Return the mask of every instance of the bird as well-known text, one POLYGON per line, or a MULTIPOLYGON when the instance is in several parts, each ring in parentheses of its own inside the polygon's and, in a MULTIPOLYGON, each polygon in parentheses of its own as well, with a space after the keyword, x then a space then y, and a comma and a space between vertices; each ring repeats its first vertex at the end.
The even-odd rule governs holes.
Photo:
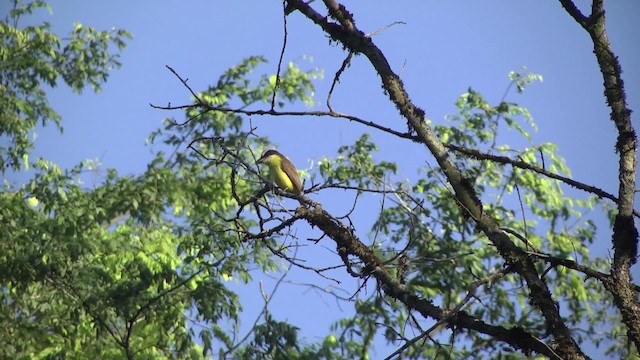
POLYGON ((264 164, 268 165, 271 179, 279 188, 291 193, 301 193, 303 189, 301 181, 294 164, 282 154, 275 150, 270 149, 263 152, 263 153, 256 163, 260 164, 264 164))

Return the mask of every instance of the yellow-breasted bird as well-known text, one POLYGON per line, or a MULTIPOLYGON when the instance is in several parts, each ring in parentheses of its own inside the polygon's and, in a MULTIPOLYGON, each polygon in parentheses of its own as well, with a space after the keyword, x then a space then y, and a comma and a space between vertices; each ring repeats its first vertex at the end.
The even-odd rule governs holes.
POLYGON ((275 150, 265 150, 257 162, 259 164, 264 164, 268 165, 271 179, 278 187, 288 192, 295 193, 301 193, 303 189, 301 181, 294 164, 282 154, 275 150))

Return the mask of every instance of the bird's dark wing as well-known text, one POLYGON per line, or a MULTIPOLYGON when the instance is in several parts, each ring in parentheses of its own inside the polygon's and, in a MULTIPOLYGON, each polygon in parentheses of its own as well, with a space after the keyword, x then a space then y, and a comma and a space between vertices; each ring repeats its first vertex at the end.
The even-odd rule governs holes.
POLYGON ((283 156, 282 163, 281 165, 283 170, 287 175, 291 181, 293 185, 295 191, 299 193, 302 192, 302 184, 299 176, 293 163, 283 156))

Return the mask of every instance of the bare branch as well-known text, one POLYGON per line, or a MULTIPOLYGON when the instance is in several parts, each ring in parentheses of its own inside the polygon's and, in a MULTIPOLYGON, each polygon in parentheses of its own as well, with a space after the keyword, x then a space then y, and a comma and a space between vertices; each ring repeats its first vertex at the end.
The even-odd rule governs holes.
POLYGON ((587 17, 582 14, 580 10, 576 7, 572 0, 560 0, 560 2, 565 9, 574 19, 577 22, 582 26, 585 27, 587 23, 587 17))
POLYGON ((330 113, 335 113, 335 112, 332 107, 331 104, 330 100, 336 85, 339 81, 339 79, 341 75, 346 69, 350 64, 351 60, 353 56, 353 52, 349 52, 348 56, 343 61, 341 66, 334 76, 332 83, 332 84, 328 93, 326 103, 328 109, 329 109, 330 113))
POLYGON ((616 150, 619 155, 619 169, 618 176, 619 182, 617 207, 618 211, 614 220, 613 235, 612 240, 614 251, 612 271, 612 282, 605 284, 606 288, 612 293, 616 304, 621 312, 623 320, 628 329, 627 334, 636 347, 640 350, 640 307, 632 283, 630 267, 637 262, 638 252, 638 231, 635 225, 633 217, 636 213, 634 208, 637 166, 637 136, 631 120, 631 111, 628 107, 620 63, 613 51, 606 32, 604 5, 604 0, 592 0, 592 13, 586 20, 580 15, 572 1, 568 0, 559 0, 566 10, 588 33, 593 43, 594 52, 604 81, 604 92, 608 106, 611 108, 611 118, 618 133, 616 145, 616 150))
POLYGON ((271 103, 271 110, 274 110, 275 106, 276 98, 277 94, 280 84, 281 78, 280 78, 282 63, 284 55, 286 48, 288 35, 287 26, 287 13, 286 4, 283 0, 283 43, 279 58, 277 69, 275 86, 274 87, 271 103))
MULTIPOLYGON (((534 172, 562 182, 580 190, 591 193, 601 198, 605 198, 611 200, 617 204, 619 200, 616 196, 594 186, 585 184, 567 177, 546 170, 544 166, 541 167, 537 165, 528 163, 521 160, 515 160, 505 156, 494 155, 485 153, 475 149, 471 149, 448 143, 445 143, 445 147, 478 160, 486 161, 490 161, 501 164, 508 164, 521 169, 529 170, 534 172)), ((634 210, 633 212, 636 217, 640 218, 640 211, 634 210)))

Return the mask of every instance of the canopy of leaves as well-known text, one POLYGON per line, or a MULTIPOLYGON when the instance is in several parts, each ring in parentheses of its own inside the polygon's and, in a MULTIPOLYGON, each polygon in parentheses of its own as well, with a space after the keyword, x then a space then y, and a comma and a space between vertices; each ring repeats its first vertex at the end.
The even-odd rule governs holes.
MULTIPOLYGON (((38 0, 24 5, 19 2, 0 27, 1 135, 9 143, 1 150, 0 167, 4 173, 29 165, 36 174, 23 184, 4 183, 0 196, 0 301, 0 354, 5 358, 198 359, 213 355, 223 358, 341 359, 370 358, 376 337, 402 347, 402 358, 501 359, 522 358, 522 353, 481 333, 451 329, 411 311, 401 301, 387 297, 379 288, 368 295, 355 288, 351 299, 338 299, 353 306, 353 314, 337 321, 322 342, 306 343, 300 339, 298 327, 273 317, 266 306, 248 335, 240 335, 241 299, 226 283, 230 279, 249 284, 254 270, 270 273, 282 271, 281 260, 300 266, 290 255, 298 240, 281 241, 301 217, 293 211, 264 198, 264 178, 254 165, 257 154, 270 144, 267 139, 256 136, 246 117, 252 107, 271 105, 270 115, 293 101, 312 105, 316 70, 304 71, 291 62, 277 75, 254 76, 253 72, 266 59, 251 56, 222 74, 216 83, 201 91, 191 90, 191 104, 182 108, 185 121, 166 119, 164 126, 151 134, 148 141, 159 151, 143 173, 127 177, 110 168, 98 184, 90 188, 82 182, 84 172, 96 170, 93 162, 84 162, 71 169, 62 169, 46 159, 29 160, 30 133, 38 123, 60 125, 60 119, 48 104, 43 88, 56 86, 59 79, 78 92, 88 85, 98 91, 110 69, 119 65, 114 49, 122 50, 129 35, 125 31, 101 32, 76 24, 68 41, 51 34, 47 24, 19 29, 18 18, 46 5, 38 0)), ((354 144, 340 147, 335 157, 324 157, 313 175, 323 181, 310 187, 312 191, 336 188, 374 195, 383 205, 370 230, 371 249, 402 288, 442 309, 459 311, 491 325, 523 329, 542 340, 549 334, 541 314, 529 302, 531 294, 520 278, 507 267, 499 251, 474 226, 436 165, 419 169, 417 180, 398 179, 394 162, 373 160, 378 147, 365 132, 354 144)), ((519 246, 530 253, 574 260, 603 272, 608 264, 589 256, 588 245, 593 242, 596 226, 582 215, 597 205, 596 199, 576 200, 565 195, 559 181, 509 165, 451 150, 451 157, 481 199, 484 211, 491 215, 519 246)), ((533 119, 526 109, 503 99, 495 105, 470 88, 456 102, 458 112, 433 128, 446 144, 543 166, 553 173, 569 175, 569 170, 553 144, 535 144, 533 119), (516 147, 501 142, 503 132, 516 132, 526 146, 516 147)), ((613 357, 632 356, 621 339, 624 329, 602 284, 574 271, 537 261, 534 265, 546 281, 579 343, 605 344, 613 357)), ((349 274, 370 283, 373 270, 360 260, 348 256, 336 249, 349 274)), ((543 79, 538 75, 512 72, 508 86, 522 92, 531 81, 543 79)), ((321 275, 327 269, 310 269, 321 275)))
POLYGON ((50 106, 45 93, 47 87, 56 87, 61 80, 76 92, 80 92, 89 85, 94 91, 99 91, 102 83, 107 80, 109 70, 120 67, 119 53, 112 50, 121 51, 126 45, 125 40, 132 38, 129 33, 120 29, 101 31, 76 23, 68 36, 63 39, 50 32, 50 24, 46 23, 36 26, 19 27, 20 18, 31 14, 41 8, 50 9, 44 1, 32 1, 25 4, 21 1, 16 0, 12 10, 0 23, 0 136, 3 141, 0 147, 0 173, 10 168, 18 169, 22 163, 27 163, 28 154, 33 145, 32 130, 39 122, 43 125, 52 122, 62 130, 59 116, 50 106))

